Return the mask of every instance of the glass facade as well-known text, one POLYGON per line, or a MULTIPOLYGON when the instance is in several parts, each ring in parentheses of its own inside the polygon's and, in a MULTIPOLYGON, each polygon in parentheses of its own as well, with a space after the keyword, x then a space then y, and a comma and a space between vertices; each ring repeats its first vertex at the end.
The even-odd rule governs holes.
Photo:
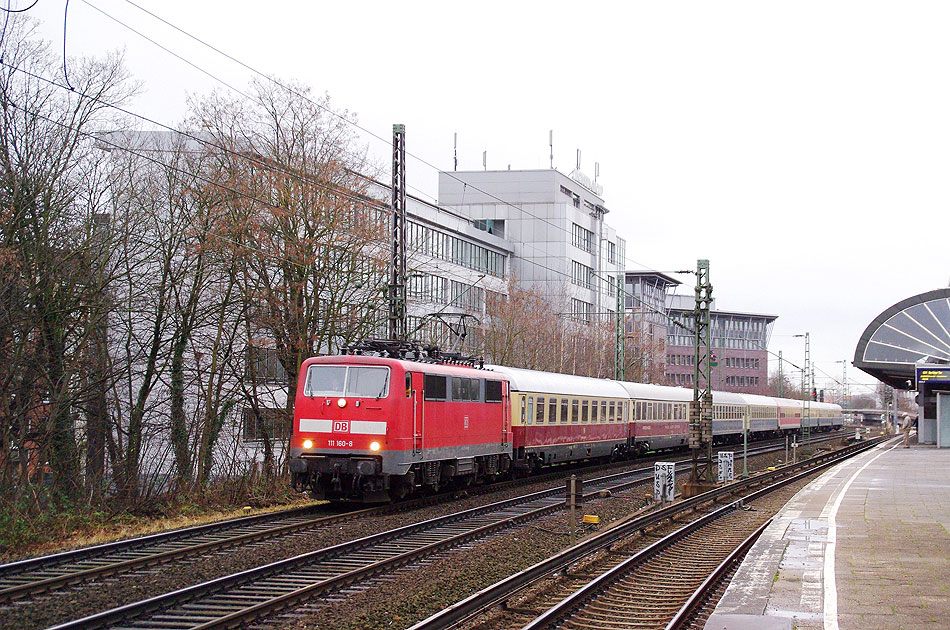
POLYGON ((407 224, 407 237, 410 249, 443 260, 477 271, 484 272, 497 277, 505 277, 505 255, 474 243, 411 220, 407 224))

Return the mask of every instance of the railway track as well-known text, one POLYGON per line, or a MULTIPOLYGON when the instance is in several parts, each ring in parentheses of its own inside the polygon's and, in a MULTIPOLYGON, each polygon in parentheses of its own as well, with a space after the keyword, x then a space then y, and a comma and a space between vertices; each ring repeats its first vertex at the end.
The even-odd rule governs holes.
POLYGON ((410 630, 442 630, 464 626, 471 628, 520 627, 533 630, 560 628, 608 629, 617 628, 679 628, 702 613, 703 604, 722 583, 772 515, 785 503, 788 497, 776 496, 783 488, 876 445, 881 439, 847 448, 843 454, 822 455, 792 467, 795 471, 781 469, 744 480, 640 516, 595 536, 482 591, 413 626, 410 630), (675 521, 692 512, 706 512, 685 526, 675 521), (665 536, 658 535, 664 528, 674 530, 665 536), (752 485, 765 486, 751 491, 752 485))
MULTIPOLYGON (((397 504, 326 514, 324 508, 314 506, 223 521, 53 554, 0 565, 0 604, 36 596, 54 590, 92 580, 156 566, 228 548, 251 544, 274 538, 299 534, 355 519, 409 510, 439 502, 451 500, 452 494, 422 498, 397 504)), ((525 481, 519 480, 470 489, 470 493, 502 491, 525 481)), ((534 484, 563 478, 571 470, 565 469, 532 478, 534 484)), ((749 450, 753 455, 770 446, 766 443, 749 450)), ((839 434, 831 434, 824 439, 838 438, 839 434)), ((616 466, 630 467, 632 463, 627 462, 616 466)))
MULTIPOLYGON (((564 509, 563 488, 557 487, 391 530, 259 567, 100 613, 55 627, 61 629, 116 627, 129 628, 203 628, 233 627, 294 606, 299 603, 347 586, 366 583, 371 579, 451 548, 482 539, 517 525, 535 520, 564 509)), ((585 496, 592 497, 608 492, 616 492, 652 482, 653 468, 649 467, 609 475, 585 481, 585 496)), ((769 449, 750 449, 750 455, 769 449)))

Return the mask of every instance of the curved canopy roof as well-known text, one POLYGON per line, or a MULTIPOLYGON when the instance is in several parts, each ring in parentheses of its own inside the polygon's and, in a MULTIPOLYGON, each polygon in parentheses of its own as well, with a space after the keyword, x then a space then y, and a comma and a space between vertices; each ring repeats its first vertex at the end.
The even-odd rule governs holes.
POLYGON ((855 351, 854 365, 887 384, 899 389, 914 389, 915 365, 919 363, 942 363, 950 361, 950 287, 923 293, 904 300, 890 307, 873 320, 861 336, 855 351))

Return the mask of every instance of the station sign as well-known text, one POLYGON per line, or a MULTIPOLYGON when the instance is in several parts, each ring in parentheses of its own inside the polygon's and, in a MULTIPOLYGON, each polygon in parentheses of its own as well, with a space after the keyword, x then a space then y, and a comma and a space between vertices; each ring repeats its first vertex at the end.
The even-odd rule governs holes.
POLYGON ((916 377, 917 389, 919 390, 921 384, 943 383, 950 384, 950 366, 916 366, 916 377))

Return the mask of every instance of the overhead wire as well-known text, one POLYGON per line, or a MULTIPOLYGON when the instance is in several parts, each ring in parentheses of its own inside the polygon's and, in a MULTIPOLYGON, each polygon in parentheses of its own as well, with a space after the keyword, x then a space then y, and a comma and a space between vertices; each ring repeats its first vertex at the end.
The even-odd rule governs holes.
MULTIPOLYGON (((388 145, 391 144, 391 140, 385 138, 328 107, 312 99, 306 94, 253 67, 249 64, 224 51, 131 0, 124 0, 128 4, 203 46, 222 56, 261 78, 266 80, 298 97, 306 100, 364 133, 388 145)), ((512 208, 568 234, 567 228, 542 217, 533 214, 521 207, 484 190, 456 176, 452 172, 444 171, 424 158, 407 150, 406 155, 422 164, 459 182, 464 184, 504 205, 512 208)), ((81 0, 87 5, 126 28, 154 44, 225 86, 247 97, 244 93, 208 71, 185 59, 155 41, 94 5, 88 0, 81 0)), ((625 255, 624 259, 648 270, 654 270, 650 266, 639 262, 625 255)), ((542 251, 536 247, 535 251, 542 251)))
MULTIPOLYGON (((331 115, 381 141, 388 143, 385 139, 323 104, 313 100, 306 94, 289 86, 210 44, 130 0, 126 0, 127 3, 182 34, 243 67, 256 75, 301 98, 331 115)), ((249 100, 254 100, 252 96, 165 46, 90 2, 89 0, 81 0, 85 4, 99 13, 224 86, 249 100)), ((421 163, 462 183, 506 206, 513 208, 568 235, 567 228, 530 212, 519 206, 481 189, 477 186, 467 182, 449 172, 443 171, 420 156, 407 152, 408 156, 412 157, 421 163)), ((525 257, 521 257, 522 261, 564 277, 567 280, 573 280, 572 274, 552 268, 525 257)), ((624 297, 629 296, 681 327, 686 328, 662 312, 652 307, 624 289, 624 297)), ((631 261, 642 267, 649 267, 626 256, 625 252, 624 261, 631 261)), ((598 273, 591 274, 602 281, 613 282, 598 273)), ((522 243, 541 253, 540 248, 531 243, 522 243)))
MULTIPOLYGON (((330 108, 312 99, 306 94, 258 70, 247 63, 207 42, 131 0, 124 0, 130 5, 189 38, 237 64, 256 75, 305 100, 331 115, 336 117, 367 135, 387 144, 389 140, 330 108)), ((191 67, 249 100, 254 100, 252 96, 189 60, 100 8, 87 0, 82 0, 86 5, 191 67)), ((537 216, 520 206, 481 189, 476 185, 468 182, 448 171, 444 171, 420 156, 407 151, 408 156, 450 178, 487 196, 503 205, 511 207, 568 235, 568 229, 545 218, 537 216)), ((669 320, 676 326, 693 333, 695 332, 667 314, 642 300, 624 288, 623 298, 630 297, 640 303, 641 306, 669 320)), ((567 279, 572 279, 572 275, 564 271, 547 266, 530 259, 522 257, 523 261, 567 279)), ((172 130, 168 126, 126 110, 125 113, 172 130)), ((631 262, 648 271, 653 268, 628 257, 625 252, 623 260, 631 262)), ((600 272, 594 272, 592 276, 604 282, 613 283, 614 277, 607 278, 600 272)), ((452 208, 452 204, 440 204, 452 208)), ((617 274, 623 274, 624 270, 618 270, 617 274)), ((767 353, 777 356, 766 348, 767 353)), ((541 251, 535 246, 535 251, 541 251)), ((791 365, 798 367, 786 360, 791 365)))

